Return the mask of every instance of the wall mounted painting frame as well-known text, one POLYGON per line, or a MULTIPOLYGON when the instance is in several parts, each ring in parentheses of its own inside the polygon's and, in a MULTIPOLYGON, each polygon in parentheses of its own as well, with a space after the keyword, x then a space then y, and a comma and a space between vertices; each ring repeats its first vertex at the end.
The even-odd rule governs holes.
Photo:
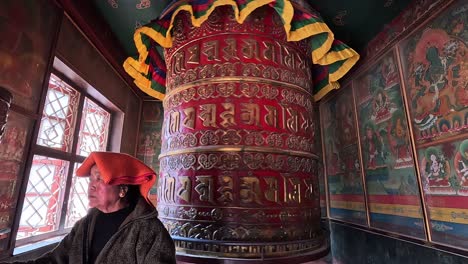
POLYGON ((449 3, 431 18, 400 42, 398 50, 402 68, 406 98, 416 148, 420 176, 424 189, 424 196, 430 230, 430 239, 433 243, 468 250, 468 197, 467 169, 468 163, 467 155, 468 145, 468 82, 466 78, 468 74, 468 19, 466 15, 468 8, 468 2, 461 0, 457 0, 449 3))
POLYGON ((352 87, 348 85, 341 88, 337 92, 323 100, 320 105, 320 118, 322 141, 322 146, 324 165, 324 169, 328 192, 328 218, 364 226, 368 226, 367 206, 366 201, 365 188, 362 179, 361 163, 359 157, 358 140, 352 87))
MULTIPOLYGON (((159 174, 159 161, 158 157, 161 152, 161 136, 163 121, 163 109, 162 102, 156 101, 143 101, 141 109, 142 113, 139 127, 136 157, 152 168, 155 172, 159 174)), ((149 196, 151 201, 156 204, 157 181, 150 191, 149 196)))
POLYGON ((367 190, 367 199, 369 207, 370 227, 387 232, 419 239, 426 239, 426 234, 417 173, 416 173, 411 145, 410 136, 401 89, 398 62, 393 48, 373 63, 372 63, 353 80, 353 87, 359 131, 359 138, 365 183, 367 190))

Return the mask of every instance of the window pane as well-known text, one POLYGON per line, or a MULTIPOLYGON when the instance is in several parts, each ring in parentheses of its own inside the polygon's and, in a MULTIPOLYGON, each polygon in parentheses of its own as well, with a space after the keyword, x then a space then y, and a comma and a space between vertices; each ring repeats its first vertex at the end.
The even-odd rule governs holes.
POLYGON ((85 216, 89 208, 88 203, 88 191, 89 177, 76 177, 75 173, 76 169, 82 164, 76 164, 75 166, 69 198, 67 214, 66 218, 65 227, 72 227, 75 223, 78 220, 85 216))
POLYGON ((53 231, 58 230, 60 222, 59 218, 62 206, 62 190, 64 189, 69 162, 67 161, 34 155, 33 160, 21 215, 17 239, 29 237, 53 231))
POLYGON ((50 78, 46 99, 43 112, 37 140, 37 144, 48 147, 64 151, 70 151, 71 149, 72 133, 74 125, 78 106, 79 93, 57 77, 52 74, 50 78))
POLYGON ((109 130, 110 117, 110 113, 106 111, 90 100, 86 97, 84 104, 78 143, 77 154, 84 156, 88 156, 92 151, 106 151, 108 128, 109 130))

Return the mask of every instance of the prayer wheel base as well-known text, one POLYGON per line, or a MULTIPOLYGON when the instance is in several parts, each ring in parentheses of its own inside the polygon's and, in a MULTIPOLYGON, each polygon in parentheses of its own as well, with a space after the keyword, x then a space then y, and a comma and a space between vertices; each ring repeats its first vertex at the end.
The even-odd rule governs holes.
POLYGON ((272 263, 270 264, 286 263, 290 263, 305 264, 310 262, 324 257, 330 252, 330 248, 329 244, 325 244, 320 248, 308 253, 305 253, 300 255, 281 257, 259 258, 253 258, 249 259, 241 258, 223 258, 215 257, 199 256, 189 255, 177 253, 177 263, 180 264, 243 264, 241 263, 255 264, 260 263, 265 264, 272 263))

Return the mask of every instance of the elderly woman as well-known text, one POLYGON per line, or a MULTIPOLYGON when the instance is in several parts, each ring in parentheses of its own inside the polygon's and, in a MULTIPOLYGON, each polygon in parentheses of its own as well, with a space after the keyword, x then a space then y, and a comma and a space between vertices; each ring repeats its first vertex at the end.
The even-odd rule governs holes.
POLYGON ((82 177, 90 177, 88 190, 89 204, 92 208, 84 218, 78 221, 70 232, 55 249, 34 261, 34 263, 97 263, 101 264, 108 263, 115 264, 126 263, 175 263, 175 249, 174 244, 169 234, 157 217, 157 212, 153 206, 146 197, 156 178, 155 172, 137 159, 125 154, 106 152, 93 152, 89 156, 77 170, 76 175, 82 177))

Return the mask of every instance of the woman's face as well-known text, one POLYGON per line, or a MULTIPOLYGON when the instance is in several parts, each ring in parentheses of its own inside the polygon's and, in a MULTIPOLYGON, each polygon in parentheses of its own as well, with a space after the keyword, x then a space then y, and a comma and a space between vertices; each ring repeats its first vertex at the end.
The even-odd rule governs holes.
POLYGON ((108 185, 102 181, 100 171, 95 164, 91 169, 91 173, 90 180, 88 188, 88 193, 89 205, 91 208, 95 208, 105 213, 113 212, 121 209, 120 196, 119 197, 120 187, 117 185, 108 185))

